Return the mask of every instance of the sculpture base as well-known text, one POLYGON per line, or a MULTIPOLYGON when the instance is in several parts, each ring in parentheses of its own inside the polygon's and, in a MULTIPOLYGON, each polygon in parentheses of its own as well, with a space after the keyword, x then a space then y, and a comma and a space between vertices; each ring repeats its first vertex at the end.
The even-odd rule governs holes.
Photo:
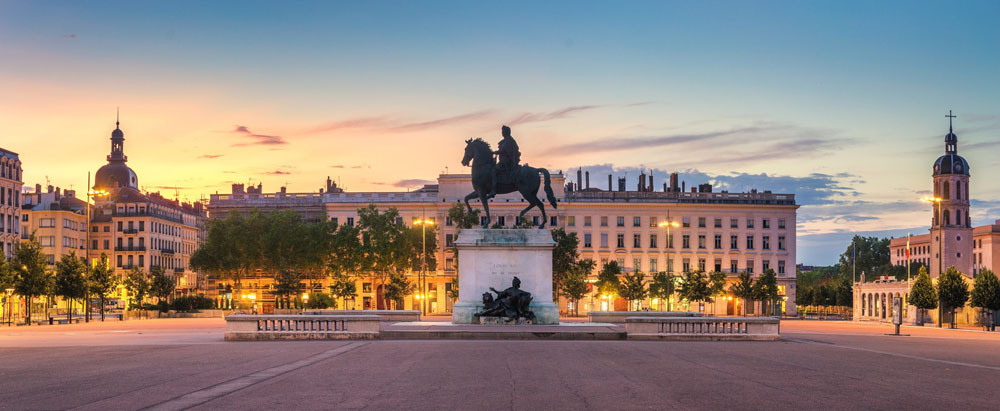
POLYGON ((486 325, 532 325, 534 321, 522 318, 514 320, 508 320, 504 317, 478 317, 479 324, 486 325))
MULTIPOLYGON (((474 315, 482 311, 483 307, 481 303, 470 303, 458 302, 453 306, 452 313, 452 323, 457 324, 481 324, 480 319, 474 315)), ((537 303, 533 302, 529 304, 529 308, 535 315, 535 319, 530 323, 537 325, 552 325, 559 324, 559 316, 558 307, 553 303, 537 303)), ((483 317, 486 318, 498 318, 496 317, 483 317)))

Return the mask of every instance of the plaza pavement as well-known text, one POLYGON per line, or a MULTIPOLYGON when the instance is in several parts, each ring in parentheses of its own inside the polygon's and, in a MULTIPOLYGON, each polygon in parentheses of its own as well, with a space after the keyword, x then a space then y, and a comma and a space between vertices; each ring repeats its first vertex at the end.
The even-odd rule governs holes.
POLYGON ((907 327, 902 330, 911 337, 884 336, 890 326, 844 322, 782 321, 782 342, 502 341, 354 341, 222 342, 224 323, 219 319, 166 319, 0 329, 0 409, 299 409, 460 409, 464 410, 769 409, 998 409, 1000 400, 995 384, 1000 380, 1000 335, 978 332, 907 327))

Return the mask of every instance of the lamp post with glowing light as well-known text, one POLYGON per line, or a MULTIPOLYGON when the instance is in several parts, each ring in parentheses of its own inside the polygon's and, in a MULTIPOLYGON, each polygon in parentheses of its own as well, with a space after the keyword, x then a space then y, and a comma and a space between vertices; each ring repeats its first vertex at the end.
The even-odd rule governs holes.
MULTIPOLYGON (((943 261, 944 257, 943 250, 943 234, 944 222, 942 218, 943 213, 942 198, 938 197, 924 197, 923 201, 932 203, 932 207, 937 207, 937 219, 939 251, 938 257, 939 263, 938 281, 943 273, 943 261)), ((938 305, 938 325, 941 329, 943 318, 940 293, 938 293, 939 298, 938 305)))
MULTIPOLYGON (((666 228, 666 245, 672 250, 674 250, 672 242, 672 238, 670 232, 670 228, 676 228, 680 226, 680 224, 670 219, 668 211, 667 220, 660 223, 657 225, 661 228, 666 228)), ((668 272, 673 272, 673 266, 668 267, 668 272)))
MULTIPOLYGON (((90 277, 91 261, 90 252, 92 249, 90 241, 91 223, 91 211, 92 207, 90 201, 92 196, 103 196, 108 194, 107 190, 99 189, 93 189, 90 185, 91 180, 90 172, 88 172, 87 185, 86 218, 87 221, 85 226, 86 230, 85 241, 86 242, 85 247, 87 249, 86 268, 85 266, 88 282, 90 277)), ((89 322, 90 318, 90 309, 89 305, 90 301, 90 287, 88 286, 86 291, 85 308, 85 322, 89 322)))
POLYGON ((420 292, 417 299, 420 301, 422 315, 427 315, 426 290, 426 272, 427 268, 426 263, 426 229, 428 225, 434 226, 434 220, 423 217, 413 222, 415 224, 421 226, 422 232, 422 251, 421 255, 422 263, 422 269, 420 283, 420 292))
POLYGON ((6 315, 8 324, 13 324, 12 307, 12 295, 14 291, 14 287, 5 289, 7 306, 6 315))

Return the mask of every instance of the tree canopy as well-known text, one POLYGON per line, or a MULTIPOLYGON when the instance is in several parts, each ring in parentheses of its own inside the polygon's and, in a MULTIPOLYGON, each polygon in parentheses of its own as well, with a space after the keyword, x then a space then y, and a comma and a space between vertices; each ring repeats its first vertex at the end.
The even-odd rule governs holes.
POLYGON ((983 269, 976 277, 971 296, 971 306, 994 311, 1000 310, 1000 280, 990 269, 983 269))
POLYGON ((652 279, 648 286, 649 296, 655 298, 666 301, 667 306, 667 310, 670 310, 670 300, 675 291, 676 285, 674 277, 665 272, 658 272, 653 274, 652 279))
POLYGON ((621 297, 628 301, 628 310, 632 309, 635 302, 646 298, 648 294, 644 280, 644 274, 638 271, 631 274, 626 274, 622 276, 622 281, 620 285, 620 293, 621 297))
POLYGON ((595 284, 600 295, 605 295, 613 297, 619 295, 620 289, 620 281, 619 276, 621 273, 621 268, 616 261, 610 261, 604 265, 599 273, 595 284))
POLYGON ((926 268, 922 268, 918 271, 918 275, 911 289, 909 296, 909 304, 913 305, 917 308, 923 310, 927 310, 936 308, 938 304, 938 299, 937 292, 929 276, 926 268))

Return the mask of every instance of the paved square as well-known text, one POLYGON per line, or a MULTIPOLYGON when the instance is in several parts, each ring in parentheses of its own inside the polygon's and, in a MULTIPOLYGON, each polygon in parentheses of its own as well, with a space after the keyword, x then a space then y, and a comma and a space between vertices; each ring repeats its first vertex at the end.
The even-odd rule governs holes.
POLYGON ((271 409, 557 409, 592 410, 627 409, 793 409, 950 408, 995 409, 1000 398, 989 382, 1000 380, 1000 336, 966 331, 908 328, 911 337, 884 337, 889 327, 854 323, 782 321, 783 342, 497 341, 362 341, 224 342, 222 320, 151 320, 120 323, 0 329, 0 373, 3 377, 0 404, 9 409, 271 409))

